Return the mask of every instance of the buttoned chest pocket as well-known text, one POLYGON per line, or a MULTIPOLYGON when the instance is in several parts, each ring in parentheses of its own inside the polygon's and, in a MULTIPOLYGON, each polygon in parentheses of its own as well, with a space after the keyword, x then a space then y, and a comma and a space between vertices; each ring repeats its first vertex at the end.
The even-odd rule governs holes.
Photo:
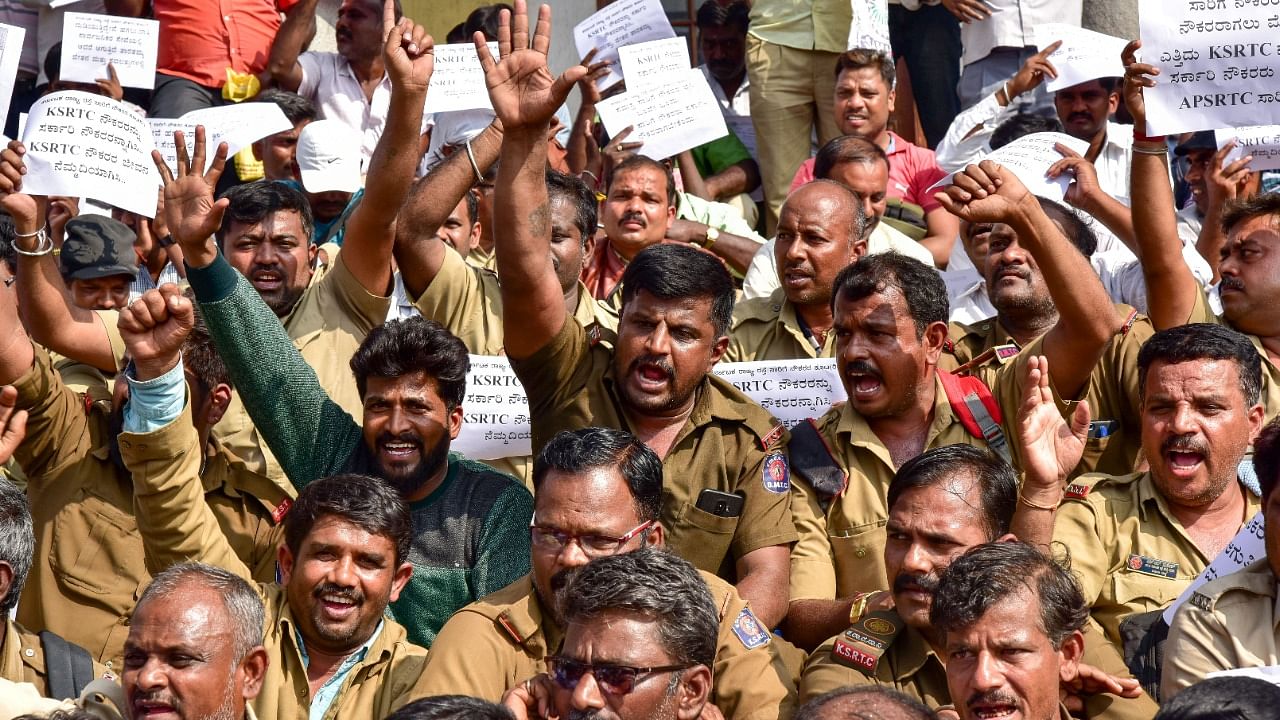
POLYGON ((719 572, 729 553, 733 538, 741 517, 722 517, 696 507, 695 503, 686 503, 682 509, 680 522, 675 527, 669 528, 669 545, 681 556, 700 569, 710 572, 719 572))
POLYGON ((829 535, 837 582, 837 597, 844 597, 859 592, 864 592, 888 588, 883 559, 887 537, 886 522, 882 520, 844 530, 829 535))
POLYGON ((1188 584, 1182 579, 1157 577, 1125 569, 1113 575, 1113 595, 1117 604, 1128 607, 1128 612, 1146 612, 1165 607, 1179 596, 1188 584))
POLYGON ((121 604, 118 610, 122 615, 130 610, 137 590, 147 579, 143 550, 134 517, 106 500, 82 489, 80 496, 64 507, 54 519, 50 565, 59 584, 72 594, 91 595, 96 603, 121 604))

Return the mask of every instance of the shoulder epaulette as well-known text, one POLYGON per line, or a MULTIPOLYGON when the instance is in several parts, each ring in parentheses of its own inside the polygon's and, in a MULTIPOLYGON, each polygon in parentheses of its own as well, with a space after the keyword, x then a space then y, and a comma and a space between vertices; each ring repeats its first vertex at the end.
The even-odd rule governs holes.
POLYGON ((904 621, 893 611, 878 611, 869 613, 834 639, 831 656, 835 662, 855 669, 867 676, 874 676, 880 660, 889 647, 904 628, 904 621))

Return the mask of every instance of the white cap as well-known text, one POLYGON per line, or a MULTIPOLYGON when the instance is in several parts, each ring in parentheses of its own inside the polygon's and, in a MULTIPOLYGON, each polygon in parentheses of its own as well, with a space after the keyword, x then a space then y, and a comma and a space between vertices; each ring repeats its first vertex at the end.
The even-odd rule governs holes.
POLYGON ((315 193, 334 191, 354 193, 362 186, 360 146, 363 138, 348 126, 336 120, 316 120, 307 124, 300 133, 296 148, 296 159, 304 189, 308 192, 315 193))

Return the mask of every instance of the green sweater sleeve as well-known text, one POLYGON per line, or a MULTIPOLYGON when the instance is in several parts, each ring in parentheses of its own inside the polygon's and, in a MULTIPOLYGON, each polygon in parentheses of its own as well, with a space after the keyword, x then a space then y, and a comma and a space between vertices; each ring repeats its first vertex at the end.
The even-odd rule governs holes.
POLYGON ((530 571, 531 538, 529 529, 533 514, 533 503, 532 496, 525 487, 513 481, 493 505, 485 520, 479 541, 479 552, 472 572, 473 592, 475 598, 481 598, 518 580, 530 571))
POLYGON ((221 255, 206 268, 188 268, 188 278, 209 328, 210 334, 248 413, 293 485, 300 490, 316 479, 346 470, 362 439, 360 426, 324 392, 313 369, 305 362, 279 320, 247 281, 221 255))

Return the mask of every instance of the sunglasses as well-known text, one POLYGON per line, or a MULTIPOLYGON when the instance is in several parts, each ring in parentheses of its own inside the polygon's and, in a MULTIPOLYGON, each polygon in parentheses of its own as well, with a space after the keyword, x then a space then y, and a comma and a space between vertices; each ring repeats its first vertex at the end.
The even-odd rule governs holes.
POLYGON ((589 664, 558 656, 546 658, 550 674, 557 685, 566 690, 573 690, 585 674, 590 673, 603 691, 612 695, 625 695, 632 692, 642 676, 683 670, 693 666, 688 664, 650 667, 637 667, 609 664, 589 664))

